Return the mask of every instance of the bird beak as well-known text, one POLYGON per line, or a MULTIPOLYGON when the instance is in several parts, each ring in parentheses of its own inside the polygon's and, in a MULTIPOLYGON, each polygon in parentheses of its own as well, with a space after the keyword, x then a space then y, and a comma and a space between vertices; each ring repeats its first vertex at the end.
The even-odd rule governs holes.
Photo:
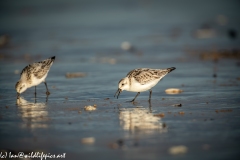
POLYGON ((117 98, 117 100, 119 96, 122 91, 121 89, 118 89, 114 96, 115 97, 118 92, 117 98))

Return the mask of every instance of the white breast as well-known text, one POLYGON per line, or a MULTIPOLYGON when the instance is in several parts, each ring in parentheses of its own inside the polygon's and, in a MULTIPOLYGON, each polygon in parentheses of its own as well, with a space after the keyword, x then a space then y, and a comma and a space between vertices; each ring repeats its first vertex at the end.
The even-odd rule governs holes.
POLYGON ((36 86, 45 81, 46 78, 48 74, 48 72, 40 79, 39 79, 35 77, 32 78, 32 82, 28 87, 36 86))
POLYGON ((135 92, 141 92, 149 90, 153 87, 158 83, 160 79, 156 79, 156 80, 150 82, 143 85, 139 83, 135 80, 132 81, 131 86, 130 86, 128 91, 135 92))

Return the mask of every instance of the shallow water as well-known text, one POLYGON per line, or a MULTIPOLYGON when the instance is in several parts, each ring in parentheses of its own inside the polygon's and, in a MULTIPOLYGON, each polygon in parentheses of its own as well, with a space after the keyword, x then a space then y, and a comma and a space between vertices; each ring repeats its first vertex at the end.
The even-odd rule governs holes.
POLYGON ((218 1, 218 5, 197 2, 199 6, 206 7, 204 13, 191 3, 187 6, 183 4, 173 4, 163 1, 156 2, 134 1, 123 1, 96 3, 86 1, 72 2, 56 1, 51 3, 41 2, 35 3, 27 1, 23 3, 11 5, 6 2, 2 5, 0 18, 4 22, 1 28, 1 34, 7 34, 11 37, 9 43, 5 46, 0 48, 1 53, 0 62, 0 148, 2 153, 37 152, 56 154, 66 153, 66 159, 193 159, 237 159, 240 147, 239 143, 240 135, 239 118, 240 113, 239 48, 239 37, 233 39, 227 35, 228 29, 233 28, 239 34, 239 16, 236 12, 238 2, 230 3, 218 1), (117 82, 133 69, 142 67, 155 68, 177 67, 174 71, 170 73, 157 85, 153 88, 152 101, 149 105, 147 101, 149 93, 145 92, 141 93, 134 104, 125 102, 133 99, 136 93, 123 91, 118 99, 113 97, 117 89, 117 82), (46 79, 51 93, 47 98, 44 84, 37 85, 37 99, 34 98, 34 88, 29 89, 21 95, 20 99, 16 100, 15 84, 19 78, 19 73, 27 64, 56 55, 56 59, 46 79), (238 53, 233 57, 204 60, 203 53, 209 55, 226 51, 228 56, 232 49, 236 49, 238 53), (214 31, 215 35, 207 38, 200 38, 192 35, 206 24, 214 31), (64 76, 69 72, 82 72, 88 74, 84 77, 68 79, 64 76), (188 149, 180 154, 174 154, 170 152, 171 147, 184 145, 188 149), (132 43, 134 51, 126 51, 121 49, 121 44, 124 40, 132 43), (222 26, 216 22, 216 17, 220 14, 226 15, 228 23, 222 26), (178 88, 184 91, 180 94, 168 95, 164 91, 168 88, 178 88), (89 112, 84 110, 84 106, 97 104, 97 110, 89 112), (85 142, 83 138, 89 138, 95 141, 85 142), (181 107, 173 106, 182 103, 181 107))

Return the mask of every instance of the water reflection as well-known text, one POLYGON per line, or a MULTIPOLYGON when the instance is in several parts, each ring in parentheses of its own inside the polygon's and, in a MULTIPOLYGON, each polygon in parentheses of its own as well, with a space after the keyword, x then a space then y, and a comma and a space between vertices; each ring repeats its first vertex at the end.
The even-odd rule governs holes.
POLYGON ((161 118, 159 117, 154 116, 151 112, 151 108, 148 109, 144 108, 138 106, 137 108, 124 108, 120 110, 119 118, 120 120, 120 124, 124 130, 130 131, 130 133, 139 133, 148 134, 156 132, 160 133, 165 132, 167 132, 166 124, 161 122, 161 118))
POLYGON ((46 109, 46 103, 29 102, 22 97, 20 97, 17 99, 17 103, 19 110, 19 114, 22 118, 23 119, 23 123, 21 126, 21 127, 26 128, 36 129, 39 128, 48 128, 48 124, 46 122, 50 121, 49 120, 48 116, 48 112, 46 109))

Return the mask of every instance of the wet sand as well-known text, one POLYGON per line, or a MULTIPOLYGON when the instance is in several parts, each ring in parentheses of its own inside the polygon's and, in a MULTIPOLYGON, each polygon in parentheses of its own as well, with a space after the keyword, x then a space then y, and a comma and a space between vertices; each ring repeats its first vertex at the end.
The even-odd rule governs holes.
MULTIPOLYGON (((14 29, 2 26, 4 33, 9 36, 9 41, 0 48, 0 142, 0 153, 16 153, 23 152, 27 155, 32 152, 42 152, 46 154, 65 154, 66 159, 195 159, 235 159, 239 158, 240 123, 239 119, 240 111, 240 79, 239 70, 240 66, 239 51, 239 37, 234 37, 234 33, 225 34, 229 28, 238 28, 239 24, 232 16, 228 16, 229 23, 224 26, 218 23, 210 24, 206 16, 194 21, 194 19, 180 23, 175 16, 174 24, 170 23, 162 16, 163 22, 158 22, 153 18, 143 17, 144 23, 139 18, 132 22, 135 16, 144 12, 135 6, 128 10, 122 10, 121 5, 118 13, 122 15, 135 11, 126 22, 118 26, 109 17, 104 20, 106 24, 93 20, 88 23, 81 15, 80 18, 90 28, 75 23, 75 19, 60 27, 52 26, 52 23, 44 28, 35 28, 33 23, 29 26, 20 25, 14 29), (139 67, 160 68, 177 67, 174 71, 169 74, 153 88, 152 102, 148 103, 148 92, 142 92, 134 103, 126 102, 133 99, 136 93, 123 91, 117 100, 113 97, 117 89, 117 82, 131 70, 139 67), (37 88, 37 99, 34 98, 34 88, 27 89, 17 101, 14 87, 21 71, 27 64, 56 55, 56 59, 46 79, 51 93, 47 98, 44 84, 40 84, 37 88), (176 88, 183 91, 177 94, 166 94, 165 89, 176 88), (129 42, 132 46, 128 49, 121 46, 124 41, 129 42), (87 111, 83 108, 90 105, 94 106, 97 110, 87 111), (208 23, 211 27, 201 27, 208 23)), ((158 2, 155 7, 145 8, 149 16, 158 13, 158 2)), ((45 16, 41 11, 37 10, 40 14, 32 14, 40 19, 45 16)), ((20 17, 25 17, 29 10, 25 8, 25 12, 21 12, 20 17)), ((66 9, 66 15, 70 16, 75 14, 66 9)), ((61 16, 46 12, 55 18, 61 16)), ((57 14, 61 5, 54 8, 57 14)), ((101 16, 107 15, 105 12, 101 12, 101 16)), ((90 13, 86 9, 81 12, 90 13)), ((118 17, 119 22, 125 21, 118 17)), ((33 8, 39 6, 29 5, 33 8)), ((236 34, 240 32, 235 29, 236 34)), ((91 14, 99 13, 96 11, 91 14)), ((216 10, 221 11, 218 7, 216 10)), ((206 12, 213 13, 208 10, 206 12)))
MULTIPOLYGON (((117 81, 118 77, 113 77, 104 78, 97 73, 93 73, 83 78, 69 79, 65 78, 64 75, 59 75, 59 78, 54 77, 54 66, 58 66, 57 60, 51 69, 48 79, 51 94, 46 100, 45 89, 42 83, 37 89, 37 99, 34 98, 34 87, 23 93, 20 99, 16 100, 14 89, 5 89, 7 94, 1 93, 1 105, 0 109, 1 113, 1 147, 3 151, 15 151, 32 152, 41 151, 45 153, 66 153, 67 159, 78 159, 78 157, 85 159, 108 159, 112 158, 123 159, 158 159, 159 157, 173 159, 177 158, 184 159, 220 159, 223 157, 237 157, 239 148, 239 115, 240 111, 239 106, 239 81, 236 76, 231 72, 236 72, 240 68, 232 64, 234 60, 219 60, 218 65, 217 77, 213 77, 213 68, 210 62, 200 61, 196 61, 194 65, 201 65, 206 74, 198 73, 198 68, 194 67, 189 73, 184 67, 186 62, 176 62, 177 66, 176 70, 168 75, 153 89, 152 102, 148 103, 148 92, 141 93, 134 104, 127 102, 135 96, 135 93, 123 92, 118 99, 113 98, 117 85, 117 81), (171 87, 177 87, 184 91, 179 94, 166 94, 164 90, 171 87), (91 82, 91 78, 98 76, 106 83, 104 87, 96 87, 101 84, 91 82), (170 152, 171 148, 176 146, 185 146, 187 150, 174 153, 170 152), (96 110, 92 111, 85 111, 84 107, 89 105, 96 105, 96 110), (90 138, 90 142, 84 142, 85 138, 90 138), (112 82, 106 79, 111 78, 116 80, 112 82), (61 78, 62 76, 63 82, 58 82, 61 78), (82 80, 85 86, 80 85, 82 80)), ((10 76, 19 77, 11 72, 10 76)), ((113 66, 117 69, 120 63, 113 66)), ((187 65, 191 65, 190 61, 187 65)))

